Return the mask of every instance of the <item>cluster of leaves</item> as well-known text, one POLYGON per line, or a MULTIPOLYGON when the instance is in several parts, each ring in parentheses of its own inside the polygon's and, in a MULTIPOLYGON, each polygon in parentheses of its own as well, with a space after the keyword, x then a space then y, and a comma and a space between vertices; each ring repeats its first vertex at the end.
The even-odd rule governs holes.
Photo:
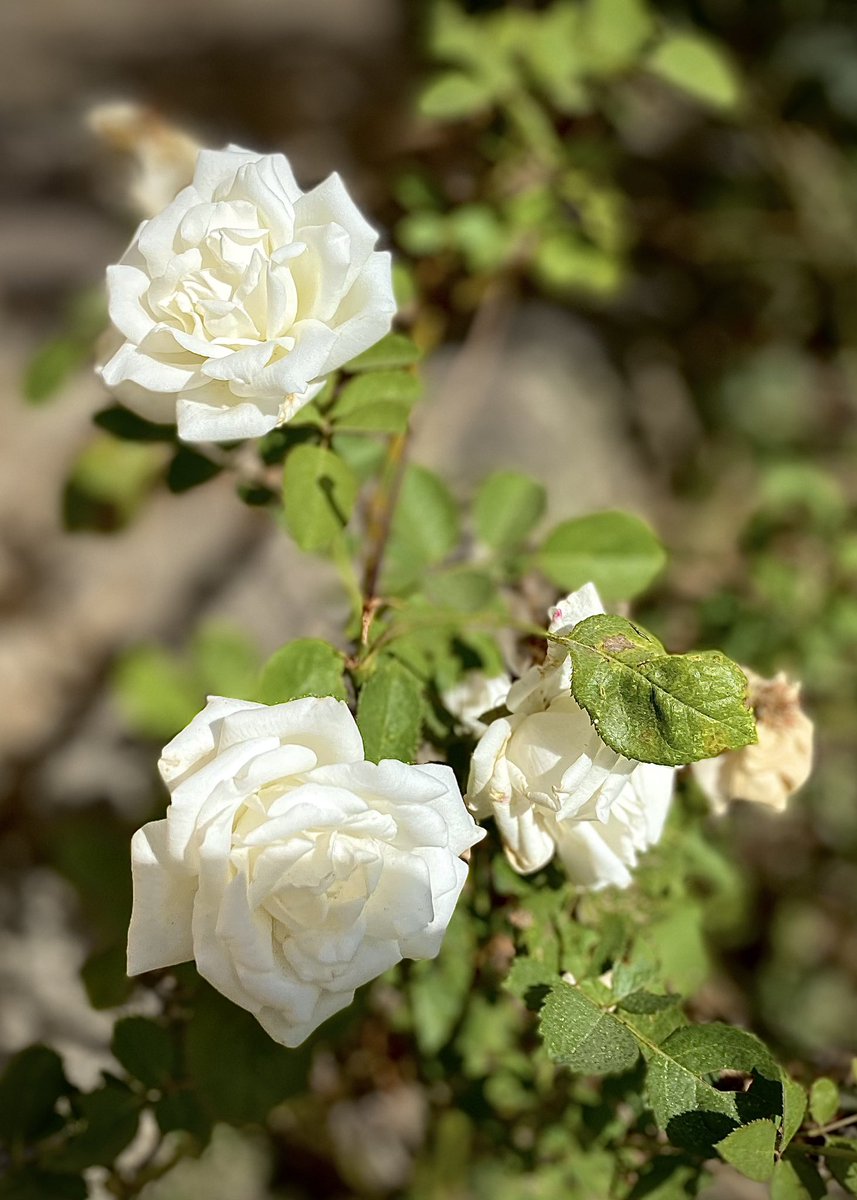
POLYGON ((229 1003, 189 971, 177 970, 173 979, 160 982, 164 992, 164 1016, 157 1019, 134 1015, 121 1017, 114 1026, 111 1048, 118 1070, 103 1073, 101 1083, 93 1091, 83 1091, 68 1082, 58 1053, 43 1045, 29 1047, 10 1059, 0 1080, 0 1162, 5 1157, 7 1170, 0 1175, 0 1195, 5 1200, 84 1200, 89 1193, 84 1173, 91 1167, 106 1167, 118 1188, 127 1182, 134 1192, 163 1172, 163 1163, 149 1168, 150 1145, 141 1146, 140 1164, 131 1162, 127 1181, 115 1161, 136 1137, 143 1112, 149 1110, 162 1137, 170 1135, 174 1144, 170 1164, 183 1154, 196 1152, 207 1143, 216 1121, 239 1125, 262 1122, 273 1107, 306 1090, 310 1049, 290 1053, 272 1043, 251 1015, 229 1003))
MULTIPOLYGON (((688 806, 640 872, 633 893, 579 897, 549 871, 523 881, 495 861, 490 878, 480 877, 471 911, 460 915, 436 966, 411 970, 408 983, 414 1034, 425 1055, 439 1055, 444 1079, 466 1079, 455 1099, 470 1134, 463 1151, 473 1154, 473 1140, 490 1141, 503 1196, 519 1194, 525 1172, 537 1170, 541 1195, 601 1197, 690 1197, 706 1184, 705 1161, 718 1157, 752 1180, 768 1181, 777 1200, 803 1200, 828 1194, 822 1170, 853 1191, 856 1145, 841 1134, 854 1117, 836 1119, 844 1099, 830 1078, 817 1079, 808 1093, 781 1067, 758 1037, 727 1024, 690 1022, 682 995, 695 993, 710 972, 705 935, 715 923, 740 924, 746 915, 741 876, 704 836, 688 806), (669 1141, 651 1160, 644 1148, 657 1128, 669 1141), (475 958, 465 950, 474 937, 484 948, 475 958), (537 1012, 539 1041, 532 1041, 537 1012), (510 1054, 510 1036, 521 1050, 510 1054)), ((491 1169, 458 1159, 455 1166, 479 1196, 497 1181, 491 1169)))
POLYGON ((728 55, 716 41, 696 28, 670 24, 644 0, 560 0, 536 11, 510 6, 476 17, 467 14, 452 0, 438 0, 430 9, 428 52, 443 67, 425 86, 418 100, 422 116, 441 123, 469 122, 478 126, 485 170, 473 180, 472 195, 462 204, 459 181, 448 196, 436 178, 416 170, 401 177, 396 198, 406 211, 395 230, 400 244, 413 258, 456 256, 471 276, 521 273, 552 294, 605 299, 614 296, 627 278, 631 228, 625 198, 610 159, 601 154, 585 122, 595 116, 621 124, 622 88, 643 89, 657 82, 714 111, 734 114, 741 102, 741 85, 728 55), (567 135, 576 122, 575 137, 567 135))

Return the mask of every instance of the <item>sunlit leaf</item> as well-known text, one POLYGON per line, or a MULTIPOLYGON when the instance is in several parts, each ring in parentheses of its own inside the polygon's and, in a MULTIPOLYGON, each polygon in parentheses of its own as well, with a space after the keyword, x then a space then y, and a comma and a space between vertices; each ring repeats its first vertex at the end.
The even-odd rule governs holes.
POLYGON ((290 452, 286 460, 283 478, 284 516, 287 527, 300 548, 306 551, 325 550, 347 523, 352 513, 359 486, 357 478, 341 457, 331 450, 316 445, 300 445, 290 452))
POLYGON ((667 35, 656 47, 647 60, 648 69, 667 82, 701 102, 717 109, 729 110, 735 108, 741 98, 741 85, 733 65, 719 44, 701 34, 694 32, 676 32, 667 35))
POLYGON ((413 762, 417 753, 422 722, 422 689, 418 680, 407 668, 391 657, 382 660, 375 672, 362 687, 358 701, 357 720, 364 742, 366 758, 374 763, 384 759, 396 759, 406 762, 413 762))
POLYGON ((577 589, 587 582, 595 582, 605 600, 630 599, 647 588, 663 568, 665 561, 664 549, 652 530, 640 518, 621 512, 603 512, 563 522, 550 532, 537 555, 536 563, 553 584, 569 591, 577 589))
POLYGON ((293 641, 277 650, 263 668, 257 697, 264 703, 275 704, 306 696, 333 696, 343 701, 346 697, 344 678, 344 662, 342 654, 328 643, 319 639, 306 638, 293 641))
POLYGON ((675 766, 714 756, 726 750, 739 748, 756 740, 755 721, 746 701, 748 682, 739 667, 720 652, 708 651, 672 656, 647 631, 616 615, 599 615, 580 622, 562 643, 568 647, 573 666, 572 689, 575 698, 588 712, 602 739, 617 752, 640 761, 675 766))

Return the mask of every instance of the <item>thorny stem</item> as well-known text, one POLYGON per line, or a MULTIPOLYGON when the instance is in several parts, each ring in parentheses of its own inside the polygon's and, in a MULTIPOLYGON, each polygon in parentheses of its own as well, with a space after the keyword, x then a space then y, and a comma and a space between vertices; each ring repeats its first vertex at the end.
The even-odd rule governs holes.
POLYGON ((369 547, 365 562, 363 581, 363 608, 360 639, 360 652, 365 653, 372 624, 382 602, 377 589, 391 530, 394 513, 401 489, 406 462, 406 452, 410 431, 410 425, 405 432, 394 437, 390 441, 380 483, 370 503, 367 524, 369 547))

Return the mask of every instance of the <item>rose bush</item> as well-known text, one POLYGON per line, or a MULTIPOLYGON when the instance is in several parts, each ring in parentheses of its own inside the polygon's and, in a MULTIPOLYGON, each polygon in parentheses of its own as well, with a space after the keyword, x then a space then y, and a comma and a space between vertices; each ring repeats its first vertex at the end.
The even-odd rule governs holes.
POLYGON ((409 766, 397 761, 366 762, 359 730, 346 704, 332 698, 297 700, 271 707, 231 699, 211 698, 206 708, 164 750, 159 769, 173 796, 166 818, 146 825, 132 839, 134 904, 128 942, 128 973, 136 974, 194 959, 201 974, 229 999, 253 1013, 272 1038, 290 1047, 299 1044, 324 1020, 349 1005, 357 988, 404 958, 435 957, 468 872, 460 856, 484 836, 466 810, 450 767, 438 765, 409 766))
POLYGON ((120 402, 150 421, 176 424, 184 441, 218 441, 258 436, 287 421, 319 392, 325 376, 377 342, 389 329, 395 308, 389 253, 375 251, 377 236, 353 203, 336 173, 307 193, 301 191, 283 154, 261 155, 232 146, 224 151, 200 151, 193 179, 160 214, 142 223, 120 263, 108 268, 109 311, 113 329, 99 371, 104 382, 120 402))
MULTIPOLYGON (((601 740, 589 717, 571 695, 571 661, 562 647, 550 642, 545 663, 532 667, 510 688, 505 703, 509 715, 492 721, 478 742, 471 761, 466 801, 477 817, 494 816, 508 861, 522 875, 538 870, 557 855, 574 883, 595 889, 612 884, 626 887, 639 853, 660 837, 672 792, 675 770, 636 762, 613 751, 601 740)), ((589 584, 566 597, 549 611, 549 633, 563 635, 585 618, 605 612, 596 588, 589 584)))

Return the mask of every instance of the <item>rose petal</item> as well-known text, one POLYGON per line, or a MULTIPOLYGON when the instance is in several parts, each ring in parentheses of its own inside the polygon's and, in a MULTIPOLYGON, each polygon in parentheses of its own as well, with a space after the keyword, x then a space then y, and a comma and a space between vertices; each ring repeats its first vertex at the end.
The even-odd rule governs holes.
POLYGON ((391 257, 388 252, 373 252, 332 318, 336 334, 325 361, 317 374, 326 374, 340 367, 373 345, 389 332, 397 307, 393 291, 391 257))
POLYGON ((128 935, 127 956, 128 975, 135 975, 181 963, 193 958, 193 947, 191 926, 196 880, 170 852, 167 839, 167 822, 163 820, 147 824, 133 835, 131 846, 133 905, 128 935))
POLYGON ((191 722, 164 747, 157 767, 165 783, 172 789, 189 770, 202 766, 211 759, 215 748, 215 738, 212 726, 226 716, 238 711, 262 707, 256 703, 217 696, 209 696, 205 707, 191 722))

